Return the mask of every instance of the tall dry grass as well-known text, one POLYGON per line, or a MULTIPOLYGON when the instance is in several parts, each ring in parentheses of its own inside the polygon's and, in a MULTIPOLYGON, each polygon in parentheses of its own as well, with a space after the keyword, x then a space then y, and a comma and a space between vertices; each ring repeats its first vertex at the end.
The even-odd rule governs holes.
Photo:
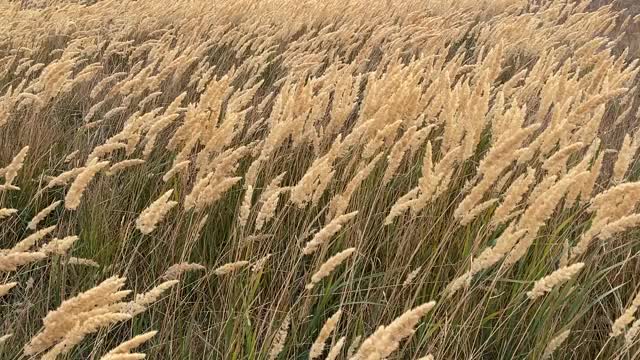
POLYGON ((640 177, 638 112, 638 59, 635 47, 627 48, 640 19, 620 2, 607 5, 585 0, 281 1, 33 0, 0 2, 0 359, 322 359, 630 359, 640 357, 639 332, 640 177))

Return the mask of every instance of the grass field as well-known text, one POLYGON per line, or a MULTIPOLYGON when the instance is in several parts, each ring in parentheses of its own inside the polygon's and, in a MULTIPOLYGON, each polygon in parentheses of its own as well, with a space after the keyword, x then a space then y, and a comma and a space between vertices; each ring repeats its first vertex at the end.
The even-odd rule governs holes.
POLYGON ((394 359, 637 359, 640 355, 640 166, 637 153, 640 147, 637 32, 640 22, 636 4, 580 0, 324 0, 178 0, 0 1, 0 359, 329 359, 371 360, 394 359))

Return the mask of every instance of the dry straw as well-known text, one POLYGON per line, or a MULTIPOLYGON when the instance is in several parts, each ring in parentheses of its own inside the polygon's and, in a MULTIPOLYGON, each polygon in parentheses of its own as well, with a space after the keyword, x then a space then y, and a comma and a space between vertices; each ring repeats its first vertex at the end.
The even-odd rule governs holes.
POLYGON ((265 202, 273 193, 275 191, 280 188, 280 186, 287 172, 283 172, 271 180, 270 182, 264 190, 260 195, 259 202, 265 202))
POLYGON ((357 352, 349 360, 380 360, 385 358, 397 350, 402 340, 413 334, 415 327, 421 319, 435 306, 435 302, 432 301, 409 310, 397 318, 387 326, 380 326, 374 333, 364 340, 357 352))
POLYGON ((618 336, 622 334, 627 325, 631 324, 635 319, 635 314, 640 306, 640 292, 638 292, 632 301, 629 307, 616 319, 612 325, 610 336, 613 337, 618 336))
POLYGON ((69 250, 73 245, 79 238, 78 236, 68 236, 62 239, 54 238, 48 243, 42 246, 39 251, 49 255, 51 254, 60 255, 66 255, 69 250))
POLYGON ((538 231, 551 216, 555 208, 562 198, 566 193, 570 186, 579 181, 583 177, 589 172, 583 172, 577 175, 563 178, 553 185, 546 191, 536 198, 532 202, 525 211, 517 225, 519 229, 526 229, 527 233, 514 247, 505 260, 505 265, 508 266, 512 265, 523 257, 533 242, 538 231))
POLYGON ((350 359, 355 353, 358 349, 360 345, 361 339, 362 341, 362 336, 358 335, 352 341, 347 351, 347 359, 350 359))
POLYGON ((136 221, 136 228, 144 234, 149 234, 155 230, 159 222, 161 222, 170 210, 178 204, 177 201, 170 201, 169 199, 174 190, 172 189, 166 192, 143 211, 141 213, 136 221))
POLYGON ((3 208, 1 209, 0 210, 0 220, 15 214, 19 211, 16 209, 3 208))
POLYGON ((434 356, 430 354, 427 355, 418 359, 419 360, 435 360, 434 356))
POLYGON ((9 252, 12 253, 24 252, 27 251, 37 244, 37 242, 41 240, 51 233, 56 229, 56 225, 55 225, 42 229, 28 236, 17 243, 9 252))
POLYGON ((581 271, 585 264, 583 263, 577 263, 559 269, 548 275, 536 281, 532 289, 526 293, 528 297, 533 300, 551 291, 555 287, 573 278, 577 273, 581 271))
POLYGON ((88 333, 96 330, 100 327, 130 318, 130 315, 119 313, 115 315, 115 309, 110 308, 130 293, 126 291, 119 291, 124 286, 125 278, 111 277, 93 288, 66 300, 55 310, 49 312, 43 320, 44 327, 24 346, 24 354, 31 356, 51 348, 47 356, 52 358, 69 350, 88 333))
POLYGON ((73 257, 69 257, 69 258, 66 263, 66 264, 73 265, 78 265, 94 267, 99 267, 100 265, 95 261, 91 259, 73 257))
POLYGON ((15 287, 18 283, 16 282, 9 282, 11 283, 1 284, 0 285, 0 297, 2 297, 8 294, 11 289, 15 287))
POLYGON ((20 151, 13 159, 9 165, 2 169, 0 169, 0 176, 3 176, 5 180, 5 185, 11 185, 17 176, 19 171, 22 167, 26 158, 27 154, 29 150, 29 146, 24 146, 20 151))
POLYGON ((7 191, 19 191, 20 189, 20 188, 14 185, 8 184, 3 184, 1 185, 0 186, 0 192, 7 191))
POLYGON ((5 334, 7 335, 0 336, 0 345, 4 344, 5 342, 13 336, 13 334, 9 333, 11 334, 5 334))
POLYGON ((65 157, 63 162, 66 163, 68 163, 72 161, 77 157, 80 152, 80 150, 76 150, 72 152, 65 157))
POLYGON ((354 253, 356 249, 354 248, 350 248, 338 253, 330 258, 324 263, 320 267, 316 272, 312 275, 310 283, 306 284, 306 289, 311 289, 324 278, 330 275, 331 273, 354 253))
POLYGON ((46 207, 36 214, 28 224, 27 227, 28 228, 32 230, 36 230, 39 223, 43 220, 52 212, 63 202, 59 200, 55 201, 48 206, 46 207))
POLYGON ((566 341, 570 334, 570 330, 567 330, 562 332, 549 341, 548 345, 547 345, 541 358, 541 360, 543 360, 547 359, 566 341))
POLYGON ((239 210, 238 221, 240 227, 244 227, 247 222, 249 217, 252 204, 253 192, 253 185, 248 185, 241 205, 239 210))
POLYGON ((405 287, 411 285, 419 273, 421 271, 422 267, 419 267, 417 268, 408 274, 404 281, 402 286, 405 287))
POLYGON ((626 134, 614 165, 612 177, 611 179, 616 183, 622 182, 630 166, 633 161, 634 156, 640 146, 640 141, 637 139, 632 139, 631 134, 626 134))
POLYGON ((144 311, 152 304, 158 300, 162 294, 180 282, 177 280, 169 280, 162 283, 145 293, 136 295, 135 299, 125 305, 126 312, 131 315, 136 315, 144 311))
POLYGON ((108 327, 116 323, 131 319, 131 315, 123 313, 111 312, 109 313, 96 315, 90 317, 81 323, 79 322, 65 334, 61 341, 43 355, 41 359, 46 360, 52 360, 71 351, 71 349, 81 342, 87 335, 97 332, 101 328, 108 327))
POLYGON ((460 221, 460 224, 464 226, 468 224, 481 214, 498 202, 498 199, 491 199, 479 204, 474 208, 464 215, 460 221))
POLYGON ((114 175, 128 168, 138 165, 144 164, 146 160, 140 159, 127 159, 129 160, 124 160, 115 164, 110 167, 106 174, 110 176, 114 175))
POLYGON ((263 271, 265 265, 270 258, 271 258, 272 254, 267 254, 256 261, 251 267, 251 271, 254 272, 259 272, 263 271))
POLYGON ((517 206, 521 201, 523 197, 535 180, 535 170, 532 168, 528 168, 526 174, 522 174, 515 180, 511 184, 506 192, 500 205, 496 209, 491 220, 494 225, 497 225, 505 222, 509 217, 517 206))
POLYGON ((346 337, 342 336, 330 350, 326 358, 326 360, 333 360, 337 359, 340 354, 345 343, 346 337))
POLYGON ((289 312, 285 317, 279 329, 274 338, 269 354, 269 360, 275 360, 280 354, 283 351, 289 330, 289 328, 291 317, 289 312))
POLYGON ((164 273, 161 278, 165 280, 175 280, 179 278, 184 272, 199 271, 206 270, 205 266, 195 263, 182 262, 182 263, 175 264, 169 267, 164 273))
POLYGON ((317 358, 321 356, 325 348, 326 342, 336 328, 342 314, 342 310, 339 309, 327 320, 321 329, 316 339, 312 345, 309 352, 309 359, 312 360, 317 358))
POLYGON ((208 214, 201 219, 200 220, 197 225, 195 231, 196 236, 194 237, 199 238, 202 231, 208 220, 208 214))
POLYGON ((116 151, 117 150, 126 148, 127 145, 123 143, 108 143, 95 147, 92 152, 88 155, 86 164, 88 165, 95 162, 102 157, 116 151))
POLYGON ((351 199, 364 180, 371 174, 382 157, 382 154, 378 154, 375 158, 371 160, 368 164, 355 174, 353 178, 350 180, 345 189, 341 194, 335 196, 331 201, 329 207, 329 211, 327 215, 327 220, 333 220, 335 217, 343 215, 348 207, 351 199))
MULTIPOLYGON (((395 7, 394 17, 385 16, 385 2, 331 2, 326 6, 266 1, 252 7, 225 1, 214 9, 177 2, 147 7, 128 6, 130 0, 88 7, 71 1, 63 7, 0 5, 0 12, 13 20, 0 24, 0 59, 0 130, 10 164, 0 170, 1 229, 10 248, 0 250, 0 272, 18 271, 16 279, 42 272, 62 288, 46 291, 47 281, 29 280, 18 295, 9 273, 0 286, 7 329, 20 328, 13 320, 32 317, 30 303, 47 304, 62 296, 62 304, 42 319, 42 326, 25 347, 24 358, 100 357, 106 337, 113 345, 127 339, 125 332, 107 333, 112 325, 137 315, 167 293, 187 271, 219 275, 213 287, 196 280, 167 310, 193 304, 192 311, 168 311, 177 317, 159 322, 170 327, 207 307, 201 300, 215 293, 222 307, 203 319, 194 318, 192 356, 198 357, 208 324, 229 322, 230 347, 219 352, 275 358, 294 358, 313 331, 308 312, 326 309, 328 297, 349 303, 348 333, 337 335, 339 312, 328 320, 311 347, 309 357, 333 360, 343 355, 345 337, 371 325, 374 333, 362 343, 353 339, 346 358, 369 360, 397 358, 432 360, 423 350, 446 343, 442 353, 454 358, 487 350, 476 338, 457 331, 415 331, 433 302, 411 309, 386 326, 379 325, 402 304, 413 283, 436 268, 437 281, 420 282, 421 292, 432 293, 448 282, 438 324, 461 318, 472 335, 483 320, 482 302, 542 297, 581 274, 589 285, 598 272, 585 273, 577 259, 599 240, 611 256, 598 258, 598 267, 609 269, 635 245, 620 235, 639 226, 640 182, 634 183, 640 133, 627 127, 639 115, 635 100, 640 62, 631 51, 611 51, 624 45, 624 31, 639 21, 609 6, 593 7, 587 2, 503 1, 485 2, 436 0, 395 7), (131 299, 123 278, 113 277, 74 297, 68 292, 84 284, 73 282, 126 268, 140 287, 148 277, 134 271, 141 250, 150 250, 150 268, 165 270, 160 285, 131 299), (516 282, 537 271, 546 275, 524 290, 512 282, 501 282, 501 300, 471 291, 455 302, 451 297, 483 275, 478 284, 506 274, 516 282), (138 250, 139 241, 121 241, 111 252, 109 243, 65 235, 74 227, 89 235, 106 229, 127 240, 132 230, 159 236, 138 250), (205 226, 216 234, 217 261, 234 261, 209 272, 199 263, 205 226), (143 210, 117 199, 158 190, 158 176, 172 188, 143 210), (351 259, 358 272, 344 277, 339 294, 321 283, 351 259), (68 257, 72 249, 82 243, 110 264, 103 270, 66 265, 99 266, 91 259, 68 257), (387 297, 397 300, 375 319, 366 318, 369 308, 387 297), (366 273, 375 269, 399 270, 404 280, 387 273, 374 287, 366 273), (84 198, 88 209, 78 214, 60 213, 59 191, 65 191, 64 208, 76 211, 84 198), (622 132, 620 149, 612 149, 611 126, 622 132), (88 184, 102 171, 113 177, 103 178, 90 195, 88 184), (235 303, 248 306, 243 319, 233 316, 235 303), (248 344, 243 324, 251 324, 256 335, 248 344), (65 41, 50 43, 49 33, 62 33, 65 41), (364 255, 354 258, 354 247, 337 253, 355 242, 364 255), (471 32, 476 46, 460 46, 471 32), (297 245, 301 245, 303 258, 290 257, 297 245), (302 290, 305 285, 323 296, 319 299, 302 290), (181 225, 155 231, 162 222, 181 225), (411 336, 421 337, 403 347, 402 342, 411 336), (559 260, 559 270, 548 268, 559 260)), ((570 333, 550 326, 533 333, 502 334, 498 325, 490 345, 504 349, 502 342, 533 344, 530 338, 547 339, 541 358, 557 355, 570 333)), ((635 344, 640 330, 638 294, 624 310, 611 309, 615 302, 605 302, 602 313, 620 315, 611 328, 611 336, 625 335, 625 345, 635 344)), ((576 356, 588 357, 591 352, 615 356, 631 350, 583 331, 575 332, 576 356)), ((133 337, 101 357, 105 360, 145 358, 133 349, 152 338, 155 332, 133 337)), ((563 303, 549 298, 541 303, 564 324, 573 313, 595 318, 589 301, 576 301, 576 311, 560 312, 563 303)), ((170 328, 148 356, 166 358, 174 345, 191 344, 170 328)), ((496 324, 505 324, 512 312, 494 311, 496 324)), ((10 345, 25 344, 25 331, 18 331, 10 345)), ((214 345, 226 345, 225 339, 212 339, 214 345)))
POLYGON ((90 165, 88 165, 79 173, 69 189, 65 198, 65 208, 69 210, 76 210, 79 205, 85 190, 97 173, 106 167, 109 164, 108 160, 90 165))
POLYGON ((73 178, 77 176, 85 170, 84 166, 83 167, 76 168, 66 171, 55 177, 50 180, 44 189, 48 189, 57 186, 62 186, 68 184, 73 178))
POLYGON ((279 188, 272 191, 270 196, 265 200, 256 217, 255 224, 255 230, 260 231, 266 223, 270 221, 275 215, 281 193, 287 189, 283 188, 279 188))
POLYGON ((341 230, 345 223, 346 223, 352 219, 357 215, 358 211, 353 212, 339 216, 333 220, 323 228, 315 234, 313 238, 307 243, 303 249, 303 254, 308 255, 313 254, 318 248, 324 244, 334 235, 341 230))
POLYGON ((147 342, 157 334, 157 331, 152 331, 135 336, 131 339, 124 342, 119 345, 111 350, 100 359, 112 359, 117 358, 116 355, 130 354, 132 350, 138 347, 147 342))
POLYGON ((221 276, 234 272, 248 265, 250 261, 235 261, 237 262, 228 263, 223 265, 219 267, 214 270, 214 274, 221 276))

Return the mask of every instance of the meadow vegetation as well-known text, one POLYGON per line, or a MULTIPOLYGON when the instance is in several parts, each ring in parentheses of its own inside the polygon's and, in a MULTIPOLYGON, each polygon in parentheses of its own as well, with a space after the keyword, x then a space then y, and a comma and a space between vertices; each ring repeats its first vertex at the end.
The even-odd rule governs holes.
POLYGON ((620 7, 583 0, 372 0, 178 0, 0 1, 0 359, 330 359, 632 359, 640 357, 640 186, 637 55, 627 50, 628 29, 637 28, 640 18, 620 7))

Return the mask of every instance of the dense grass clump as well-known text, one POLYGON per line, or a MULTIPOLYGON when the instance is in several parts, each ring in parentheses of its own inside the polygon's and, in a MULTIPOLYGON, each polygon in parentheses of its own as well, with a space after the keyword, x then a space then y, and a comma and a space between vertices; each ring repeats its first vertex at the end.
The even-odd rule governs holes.
POLYGON ((303 359, 630 359, 640 357, 640 236, 640 182, 637 77, 640 63, 626 43, 640 19, 625 7, 584 0, 413 1, 182 0, 0 1, 0 358, 5 359, 303 359))

